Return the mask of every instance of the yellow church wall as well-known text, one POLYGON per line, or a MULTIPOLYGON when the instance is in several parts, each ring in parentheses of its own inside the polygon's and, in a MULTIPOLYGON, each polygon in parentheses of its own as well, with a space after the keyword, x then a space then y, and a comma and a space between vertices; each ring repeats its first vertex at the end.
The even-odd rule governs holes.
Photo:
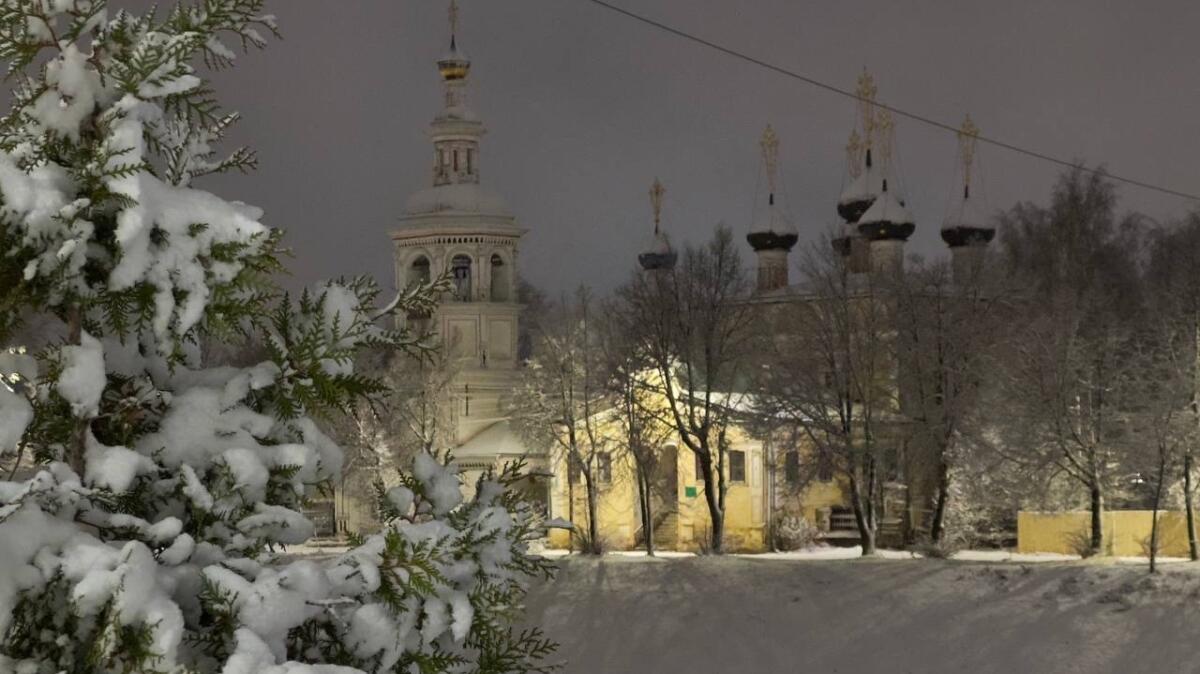
POLYGON ((848 502, 844 486, 836 480, 832 481, 815 481, 805 486, 798 497, 802 516, 811 523, 817 526, 823 526, 821 511, 836 507, 845 506, 848 502))
MULTIPOLYGON (((603 549, 628 549, 634 546, 636 533, 640 526, 640 515, 637 504, 636 479, 632 463, 619 455, 612 455, 612 480, 597 483, 597 521, 603 549)), ((567 462, 563 456, 554 462, 554 484, 552 492, 552 514, 573 522, 580 533, 586 533, 588 529, 587 486, 581 481, 574 485, 573 505, 569 496, 570 491, 567 479, 567 462)), ((549 547, 562 549, 570 547, 571 532, 557 529, 549 533, 549 547)))
MULTIPOLYGON (((745 481, 728 483, 725 513, 725 547, 732 551, 761 551, 766 549, 766 533, 765 476, 762 445, 739 428, 731 428, 728 435, 730 449, 745 452, 745 481)), ((636 486, 635 468, 631 459, 615 449, 612 454, 612 481, 601 486, 598 502, 598 521, 600 535, 607 549, 630 549, 639 544, 637 538, 641 525, 636 486)), ((676 491, 678 518, 672 523, 678 527, 677 547, 686 550, 697 550, 707 546, 711 524, 705 499, 705 482, 695 474, 695 454, 675 438, 664 441, 664 446, 676 446, 678 484, 676 491)), ((567 460, 561 458, 553 462, 554 484, 552 488, 551 508, 553 516, 571 520, 579 530, 587 530, 587 504, 584 484, 576 484, 573 511, 568 496, 567 460)), ((559 530, 551 530, 548 544, 555 549, 569 547, 571 533, 559 530)), ((616 422, 602 419, 598 424, 598 437, 620 437, 616 422)))
MULTIPOLYGON (((731 450, 744 452, 746 456, 745 481, 733 482, 729 479, 728 458, 725 477, 728 487, 726 495, 724 544, 727 551, 759 552, 767 549, 764 463, 761 443, 751 438, 738 427, 729 429, 728 438, 731 450)), ((705 494, 706 482, 697 474, 695 453, 683 446, 679 451, 680 501, 681 547, 693 550, 705 549, 709 544, 711 525, 705 494)))
POLYGON ((827 525, 823 513, 834 507, 849 507, 848 488, 843 478, 834 473, 831 480, 821 480, 815 472, 816 452, 807 437, 776 436, 774 456, 777 516, 799 516, 820 529, 827 525), (800 452, 801 481, 798 485, 788 481, 786 471, 786 455, 792 450, 800 452))
MULTIPOLYGON (((1091 515, 1087 510, 1057 513, 1018 512, 1018 551, 1022 553, 1044 553, 1077 554, 1076 540, 1089 540, 1091 515)), ((1102 523, 1105 537, 1105 554, 1117 556, 1142 556, 1146 554, 1144 543, 1149 541, 1153 519, 1152 511, 1139 510, 1135 511, 1107 511, 1103 513, 1102 523)), ((1160 511, 1159 516, 1160 554, 1164 556, 1187 556, 1186 514, 1176 511, 1160 511)))

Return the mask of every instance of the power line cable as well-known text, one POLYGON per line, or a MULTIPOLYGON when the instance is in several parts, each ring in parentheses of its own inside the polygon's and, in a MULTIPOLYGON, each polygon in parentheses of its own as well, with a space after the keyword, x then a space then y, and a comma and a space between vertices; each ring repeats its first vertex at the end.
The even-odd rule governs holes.
MULTIPOLYGON (((855 92, 827 83, 711 41, 602 0, 584 0, 593 4, 655 28, 738 59, 830 92, 859 101, 863 101, 855 92)), ((978 141, 1013 152, 1065 167, 1103 176, 1116 181, 1145 189, 1200 202, 1200 196, 1091 168, 994 138, 978 135, 978 141)), ((957 134, 960 129, 949 124, 876 101, 871 101, 873 105, 914 121, 957 134)))

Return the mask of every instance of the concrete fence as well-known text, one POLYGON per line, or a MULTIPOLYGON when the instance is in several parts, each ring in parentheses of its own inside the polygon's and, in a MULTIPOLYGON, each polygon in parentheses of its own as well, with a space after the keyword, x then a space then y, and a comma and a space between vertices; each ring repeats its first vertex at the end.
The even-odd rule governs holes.
MULTIPOLYGON (((1091 513, 1086 511, 1065 512, 1018 512, 1018 552, 1023 553, 1048 553, 1077 554, 1079 541, 1090 541, 1091 513)), ((1148 552, 1154 512, 1146 510, 1104 511, 1102 521, 1106 554, 1117 556, 1145 556, 1148 552)), ((1186 557, 1188 553, 1185 513, 1179 511, 1159 511, 1159 555, 1169 557, 1186 557)))

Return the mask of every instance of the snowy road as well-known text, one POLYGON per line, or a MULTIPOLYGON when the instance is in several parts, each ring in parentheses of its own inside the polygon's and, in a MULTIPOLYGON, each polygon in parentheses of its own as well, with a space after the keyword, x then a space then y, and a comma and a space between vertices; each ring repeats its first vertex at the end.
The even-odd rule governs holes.
POLYGON ((650 673, 729 674, 757 672, 816 673, 1083 673, 1200 672, 1200 575, 1194 565, 1174 565, 1158 578, 1148 579, 1143 568, 1065 564, 985 564, 922 560, 788 561, 730 558, 652 560, 623 558, 589 559, 574 557, 562 560, 557 579, 536 588, 530 596, 530 619, 559 641, 568 674, 650 673))

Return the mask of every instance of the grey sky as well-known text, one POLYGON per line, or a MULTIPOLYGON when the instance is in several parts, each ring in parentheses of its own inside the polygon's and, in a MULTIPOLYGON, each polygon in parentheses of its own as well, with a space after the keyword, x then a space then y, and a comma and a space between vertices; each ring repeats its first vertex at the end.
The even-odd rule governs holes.
MULTIPOLYGON (((605 290, 624 279, 651 224, 646 190, 657 175, 668 188, 664 221, 674 240, 699 241, 722 219, 743 234, 751 213, 758 172, 757 140, 769 121, 782 138, 783 194, 805 240, 832 224, 844 174, 843 145, 854 120, 853 102, 720 55, 577 0, 463 0, 460 44, 473 59, 471 102, 490 128, 483 150, 483 181, 506 197, 529 233, 522 249, 522 275, 552 294, 584 282, 605 290)), ((799 2, 792 0, 613 0, 667 23, 847 88, 865 64, 876 77, 880 100, 955 124, 969 111, 984 133, 1060 156, 1107 164, 1112 171, 1185 191, 1200 192, 1200 63, 1194 43, 1200 5, 1190 2, 1013 1, 799 2)), ((446 49, 445 0, 275 0, 271 6, 286 39, 242 58, 238 68, 217 77, 222 99, 246 116, 234 135, 258 148, 262 166, 254 176, 211 179, 206 188, 265 207, 269 224, 287 229, 297 281, 368 272, 392 287, 388 236, 408 194, 429 184, 431 151, 424 134, 442 96, 433 61, 446 49)), ((896 121, 902 185, 918 222, 909 250, 941 255, 938 231, 953 186, 954 138, 900 118, 896 121)), ((986 146, 980 152, 989 207, 1002 209, 1019 199, 1045 200, 1057 168, 986 146)), ((1161 219, 1181 215, 1189 205, 1181 199, 1121 187, 1122 204, 1161 219)))

